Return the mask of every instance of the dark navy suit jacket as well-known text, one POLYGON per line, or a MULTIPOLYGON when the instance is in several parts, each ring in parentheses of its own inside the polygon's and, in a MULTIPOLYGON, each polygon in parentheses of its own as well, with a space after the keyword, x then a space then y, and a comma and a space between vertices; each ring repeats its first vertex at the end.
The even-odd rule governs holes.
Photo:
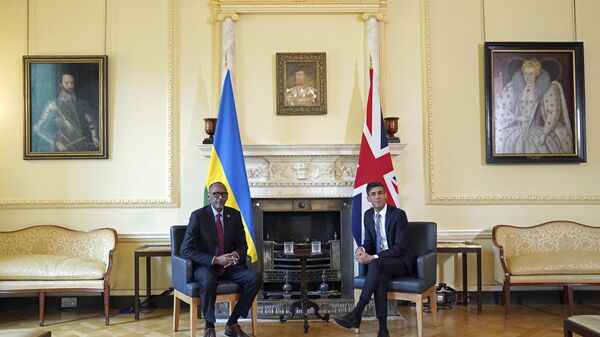
MULTIPOLYGON (((195 211, 191 214, 181 248, 181 253, 182 257, 192 260, 195 264, 210 268, 214 257, 218 255, 218 242, 215 218, 211 205, 208 205, 195 211)), ((247 252, 247 245, 241 215, 239 211, 229 207, 224 207, 222 220, 224 229, 224 253, 228 253, 237 252, 239 257, 238 264, 244 265, 247 252)))
MULTIPOLYGON (((393 257, 401 259, 404 263, 410 275, 414 277, 416 270, 416 262, 414 254, 407 249, 409 239, 407 231, 408 222, 406 214, 404 211, 388 204, 385 219, 385 229, 388 245, 388 249, 381 251, 377 254, 380 258, 387 257, 393 257)), ((374 209, 372 208, 365 212, 364 219, 364 230, 365 236, 363 246, 366 252, 371 255, 376 254, 376 237, 374 215, 374 209)))

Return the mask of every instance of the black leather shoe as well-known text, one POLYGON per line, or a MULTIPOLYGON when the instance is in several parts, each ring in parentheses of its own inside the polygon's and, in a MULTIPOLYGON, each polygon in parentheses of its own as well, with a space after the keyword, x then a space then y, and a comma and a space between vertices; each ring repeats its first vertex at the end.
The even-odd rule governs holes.
POLYGON ((237 323, 230 326, 226 325, 225 326, 225 335, 229 337, 249 337, 241 328, 237 323))
POLYGON ((361 320, 356 318, 353 313, 349 313, 339 318, 334 319, 333 322, 339 326, 349 329, 354 328, 359 328, 361 323, 361 320))
POLYGON ((216 333, 214 328, 205 328, 205 330, 204 337, 216 337, 216 333))
POLYGON ((390 337, 389 331, 387 330, 379 330, 377 336, 378 337, 390 337))

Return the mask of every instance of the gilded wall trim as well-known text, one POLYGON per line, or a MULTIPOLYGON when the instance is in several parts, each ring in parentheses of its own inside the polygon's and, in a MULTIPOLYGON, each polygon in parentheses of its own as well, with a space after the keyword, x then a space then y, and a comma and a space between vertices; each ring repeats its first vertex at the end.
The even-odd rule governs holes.
POLYGON ((162 198, 132 199, 125 198, 117 199, 48 199, 44 200, 32 199, 0 199, 0 209, 25 209, 68 208, 170 208, 179 206, 176 198, 173 184, 175 179, 173 115, 174 67, 174 33, 175 15, 174 4, 175 0, 168 0, 168 68, 167 109, 167 139, 168 143, 167 150, 167 195, 162 198))
POLYGON ((388 0, 247 0, 243 1, 235 0, 213 0, 212 5, 215 13, 224 12, 253 13, 297 13, 301 12, 308 13, 344 13, 367 12, 384 12, 387 7, 388 0))
POLYGON ((428 204, 600 204, 600 194, 590 195, 576 195, 554 194, 550 195, 534 194, 514 194, 508 195, 486 194, 476 195, 447 193, 443 194, 436 190, 435 186, 436 170, 435 172, 433 114, 432 72, 431 25, 430 6, 431 0, 422 0, 423 36, 424 70, 424 120, 425 162, 426 194, 428 204))

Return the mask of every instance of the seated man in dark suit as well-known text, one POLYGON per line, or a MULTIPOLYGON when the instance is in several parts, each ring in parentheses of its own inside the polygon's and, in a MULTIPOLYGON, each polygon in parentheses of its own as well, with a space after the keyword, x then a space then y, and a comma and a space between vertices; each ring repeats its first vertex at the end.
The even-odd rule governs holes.
POLYGON ((244 263, 247 252, 246 238, 240 212, 225 205, 228 195, 225 185, 220 182, 216 182, 210 185, 208 197, 211 204, 192 212, 181 248, 182 257, 192 260, 195 268, 194 275, 200 286, 200 292, 202 311, 205 318, 205 337, 215 337, 215 308, 217 283, 219 279, 231 280, 242 285, 243 289, 239 300, 233 309, 225 328, 225 335, 232 337, 249 337, 237 323, 240 316, 247 317, 250 308, 261 284, 261 279, 259 275, 246 268, 244 263))
POLYGON ((355 253, 355 259, 360 263, 368 265, 366 279, 361 292, 360 299, 355 308, 352 312, 340 318, 334 319, 334 323, 345 328, 356 328, 360 326, 362 314, 372 295, 374 294, 376 315, 380 325, 377 337, 389 337, 387 326, 387 284, 392 278, 415 274, 415 257, 406 249, 408 241, 406 230, 408 223, 406 215, 404 211, 386 203, 387 196, 384 186, 379 182, 372 182, 367 185, 367 200, 374 206, 364 213, 364 240, 363 245, 358 247, 355 253))

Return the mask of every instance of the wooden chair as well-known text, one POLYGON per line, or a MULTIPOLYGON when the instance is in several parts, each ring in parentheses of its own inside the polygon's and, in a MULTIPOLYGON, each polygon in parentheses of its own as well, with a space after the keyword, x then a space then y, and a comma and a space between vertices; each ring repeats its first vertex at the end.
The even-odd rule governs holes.
MULTIPOLYGON (((179 325, 180 304, 181 300, 190 305, 190 322, 191 336, 196 337, 198 309, 200 302, 198 282, 195 281, 193 274, 193 266, 192 261, 182 258, 180 254, 181 246, 187 226, 171 226, 171 233, 172 257, 172 273, 174 293, 173 326, 173 332, 178 331, 179 325)), ((240 298, 241 286, 235 282, 224 280, 220 280, 217 287, 217 302, 229 302, 229 306, 230 314, 235 302, 240 298)), ((256 297, 251 307, 252 331, 252 335, 256 337, 257 331, 257 300, 256 297)))
MULTIPOLYGON (((417 257, 417 277, 401 277, 392 279, 388 285, 388 299, 410 301, 416 303, 417 328, 419 337, 423 337, 423 300, 429 297, 433 325, 437 326, 436 272, 437 266, 437 255, 436 251, 437 239, 437 227, 436 223, 428 222, 409 222, 407 230, 411 239, 409 245, 408 249, 415 253, 417 257)), ((360 298, 360 294, 366 278, 366 274, 364 266, 360 265, 359 272, 359 276, 354 278, 354 290, 355 304, 360 298)), ((359 329, 355 329, 355 333, 359 333, 359 329)))

